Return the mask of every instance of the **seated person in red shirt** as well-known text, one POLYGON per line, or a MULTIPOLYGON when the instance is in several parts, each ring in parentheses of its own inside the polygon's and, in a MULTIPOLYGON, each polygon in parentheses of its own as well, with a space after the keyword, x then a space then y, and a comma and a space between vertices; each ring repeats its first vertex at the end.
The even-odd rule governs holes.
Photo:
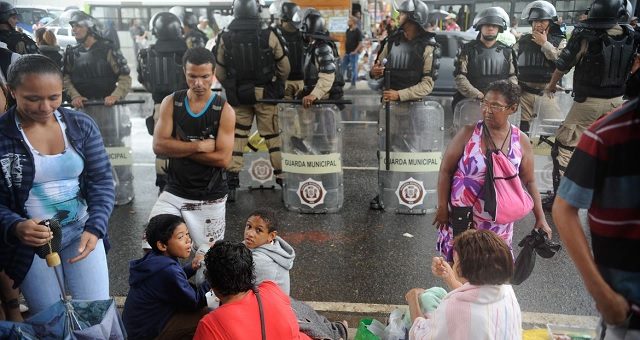
POLYGON ((201 319, 195 333, 194 340, 215 339, 252 340, 258 340, 262 338, 262 328, 267 339, 292 340, 309 340, 309 337, 301 333, 288 296, 272 281, 265 281, 256 287, 254 285, 253 261, 252 252, 243 243, 233 243, 226 241, 219 241, 208 252, 205 258, 206 272, 207 278, 214 293, 220 300, 220 306, 201 319))

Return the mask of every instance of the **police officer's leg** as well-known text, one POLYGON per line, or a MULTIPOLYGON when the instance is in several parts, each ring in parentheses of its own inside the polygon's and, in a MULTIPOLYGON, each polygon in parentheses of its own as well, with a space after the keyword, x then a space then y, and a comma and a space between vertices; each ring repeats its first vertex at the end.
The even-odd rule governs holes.
POLYGON ((260 134, 265 140, 269 151, 271 163, 274 170, 274 175, 276 175, 276 183, 281 184, 282 171, 281 158, 281 143, 280 130, 278 122, 277 110, 275 105, 258 103, 254 105, 256 113, 256 117, 257 127, 260 134))
MULTIPOLYGON (((285 87, 284 99, 291 100, 296 99, 303 89, 304 85, 304 80, 287 80, 285 87)), ((302 137, 303 139, 301 128, 300 119, 299 115, 295 115, 293 123, 293 131, 291 139, 292 144, 303 151, 305 147, 302 143, 302 137)))
POLYGON ((536 100, 540 97, 528 92, 523 91, 520 98, 521 117, 520 126, 520 130, 526 134, 529 135, 532 120, 535 116, 535 113, 533 111, 535 106, 534 104, 536 100))
MULTIPOLYGON (((168 166, 168 162, 169 162, 168 158, 161 156, 156 155, 155 168, 156 174, 156 178, 155 185, 159 188, 159 192, 162 192, 166 184, 166 172, 165 170, 168 166)), ((156 103, 154 105, 153 120, 156 125, 159 118, 160 107, 160 103, 156 103)))
POLYGON ((242 169, 243 165, 243 151, 248 141, 248 137, 255 114, 253 106, 247 106, 243 105, 234 107, 236 118, 236 122, 234 144, 232 155, 232 161, 230 165, 227 169, 228 173, 228 185, 229 189, 228 202, 235 202, 235 190, 239 185, 239 173, 242 169))

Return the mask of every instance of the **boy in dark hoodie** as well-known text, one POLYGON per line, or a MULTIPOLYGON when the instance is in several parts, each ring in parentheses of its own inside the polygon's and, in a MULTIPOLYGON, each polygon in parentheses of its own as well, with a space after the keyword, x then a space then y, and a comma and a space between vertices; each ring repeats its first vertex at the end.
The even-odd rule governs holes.
POLYGON ((277 235, 277 221, 271 212, 263 210, 256 210, 250 214, 245 227, 244 236, 244 243, 252 252, 253 256, 255 280, 256 284, 268 280, 276 282, 285 294, 290 295, 290 280, 289 271, 292 267, 295 256, 295 251, 287 242, 277 235))
POLYGON ((198 322, 207 312, 205 295, 210 289, 209 284, 205 283, 195 288, 188 280, 200 266, 199 262, 193 261, 182 267, 178 259, 185 259, 189 257, 192 249, 191 239, 185 223, 178 215, 162 214, 152 217, 146 229, 146 235, 152 250, 139 259, 130 262, 129 292, 123 309, 123 319, 129 339, 192 339, 198 322))

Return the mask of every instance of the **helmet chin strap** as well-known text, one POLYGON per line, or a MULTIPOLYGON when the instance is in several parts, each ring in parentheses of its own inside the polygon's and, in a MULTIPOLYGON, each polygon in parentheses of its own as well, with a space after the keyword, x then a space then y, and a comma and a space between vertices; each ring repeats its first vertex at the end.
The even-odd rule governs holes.
POLYGON ((497 35, 486 35, 482 34, 482 38, 487 41, 493 41, 497 39, 497 35))

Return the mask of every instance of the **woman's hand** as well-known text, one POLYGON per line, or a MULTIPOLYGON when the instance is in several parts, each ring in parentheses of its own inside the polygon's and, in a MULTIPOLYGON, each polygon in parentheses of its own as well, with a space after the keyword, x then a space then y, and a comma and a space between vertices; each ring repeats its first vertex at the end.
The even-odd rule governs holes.
POLYGON ((97 236, 87 231, 84 231, 81 236, 79 245, 78 250, 79 255, 69 260, 69 263, 74 263, 84 259, 95 249, 98 241, 99 240, 97 236))
POLYGON ((420 288, 413 288, 407 292, 405 296, 405 300, 409 303, 418 299, 425 290, 426 289, 420 288))
POLYGON ((15 229, 15 234, 20 241, 24 244, 28 246, 34 247, 38 247, 46 244, 53 238, 53 234, 51 230, 47 227, 39 224, 35 221, 30 219, 17 223, 15 229))
POLYGON ((432 274, 444 280, 453 276, 453 269, 446 260, 442 257, 433 257, 432 262, 431 270, 432 274))
POLYGON ((547 234, 548 238, 548 239, 552 239, 552 234, 553 234, 552 230, 549 226, 545 218, 540 219, 542 220, 537 220, 535 224, 534 229, 541 229, 547 234))
POLYGON ((438 228, 445 227, 450 223, 449 219, 449 215, 448 206, 446 205, 439 205, 436 212, 432 225, 434 225, 438 228))

